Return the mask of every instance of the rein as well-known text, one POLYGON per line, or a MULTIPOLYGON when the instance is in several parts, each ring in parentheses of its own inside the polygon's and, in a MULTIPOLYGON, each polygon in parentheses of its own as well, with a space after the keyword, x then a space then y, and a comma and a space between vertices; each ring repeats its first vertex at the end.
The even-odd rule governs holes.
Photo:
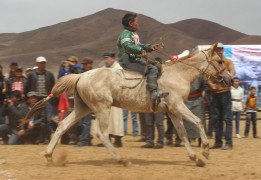
POLYGON ((195 69, 201 73, 202 75, 206 75, 207 76, 207 80, 208 80, 212 77, 213 77, 217 80, 219 81, 223 81, 223 79, 218 78, 218 76, 210 74, 206 72, 211 64, 218 73, 220 76, 220 72, 213 62, 213 60, 209 60, 209 59, 206 53, 203 50, 199 52, 202 52, 204 54, 208 63, 207 67, 203 70, 202 70, 199 68, 187 63, 183 62, 182 59, 175 60, 181 63, 191 67, 195 69))

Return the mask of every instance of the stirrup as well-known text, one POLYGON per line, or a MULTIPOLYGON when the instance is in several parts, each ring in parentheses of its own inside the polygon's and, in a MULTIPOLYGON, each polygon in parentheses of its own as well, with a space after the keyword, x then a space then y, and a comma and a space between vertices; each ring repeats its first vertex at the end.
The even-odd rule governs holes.
POLYGON ((169 92, 164 92, 159 94, 158 93, 158 98, 164 98, 168 96, 169 94, 169 92))
POLYGON ((152 106, 154 113, 156 110, 156 109, 161 102, 162 101, 163 101, 165 97, 169 95, 169 92, 166 92, 158 94, 158 93, 157 91, 157 95, 155 99, 154 98, 150 100, 152 100, 152 106))

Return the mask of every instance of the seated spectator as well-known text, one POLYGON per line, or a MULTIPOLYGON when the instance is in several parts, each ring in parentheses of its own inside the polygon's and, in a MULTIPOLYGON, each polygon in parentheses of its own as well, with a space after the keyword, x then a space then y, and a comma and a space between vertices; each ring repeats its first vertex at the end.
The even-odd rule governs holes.
POLYGON ((22 96, 20 91, 16 90, 14 91, 12 91, 10 95, 10 99, 6 99, 4 103, 3 112, 2 111, 3 116, 7 116, 8 118, 9 124, 4 124, 0 126, 0 136, 3 138, 4 142, 10 145, 12 145, 19 144, 21 139, 18 133, 20 129, 19 125, 20 123, 20 119, 21 119, 26 116, 27 110, 27 106, 20 100, 22 100, 22 96), (10 134, 10 136, 8 139, 8 134, 10 134))
MULTIPOLYGON (((47 120, 46 119, 46 114, 44 110, 43 110, 33 118, 29 123, 22 126, 20 132, 19 130, 18 135, 22 138, 24 142, 29 142, 35 144, 44 143, 44 133, 46 133, 45 130, 44 126, 45 126, 47 120)), ((28 111, 36 104, 38 100, 37 93, 33 91, 30 91, 27 95, 28 99, 27 104, 28 111)))

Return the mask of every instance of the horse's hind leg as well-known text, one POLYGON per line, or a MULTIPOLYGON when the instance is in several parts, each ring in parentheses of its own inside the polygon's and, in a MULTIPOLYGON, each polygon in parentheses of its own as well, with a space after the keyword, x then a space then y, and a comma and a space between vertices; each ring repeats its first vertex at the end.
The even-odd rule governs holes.
POLYGON ((108 130, 109 124, 109 120, 108 120, 110 116, 110 109, 109 109, 105 107, 100 109, 103 109, 98 113, 96 113, 96 118, 97 132, 96 132, 99 139, 101 140, 104 145, 108 150, 111 155, 120 163, 121 163, 125 166, 127 166, 131 164, 131 162, 127 161, 128 160, 122 158, 116 151, 116 150, 112 144, 109 140, 109 134, 108 130))
POLYGON ((47 159, 48 163, 52 163, 52 154, 55 147, 58 141, 63 134, 71 127, 77 122, 89 113, 90 113, 90 109, 85 105, 78 96, 75 97, 74 104, 74 110, 60 123, 55 132, 50 142, 47 147, 45 154, 45 156, 47 159))
POLYGON ((170 113, 168 113, 170 117, 181 140, 183 140, 184 143, 188 153, 191 160, 195 161, 197 166, 201 167, 205 166, 205 164, 201 159, 197 158, 197 157, 193 150, 187 137, 187 134, 185 128, 183 124, 183 122, 181 114, 177 113, 174 115, 170 113))

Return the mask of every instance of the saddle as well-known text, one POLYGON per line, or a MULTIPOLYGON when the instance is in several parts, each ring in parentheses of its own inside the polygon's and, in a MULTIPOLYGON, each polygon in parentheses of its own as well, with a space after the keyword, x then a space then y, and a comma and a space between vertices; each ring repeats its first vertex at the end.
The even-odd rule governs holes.
MULTIPOLYGON (((123 84, 122 87, 124 89, 132 89, 137 88, 140 84, 144 83, 144 80, 147 80, 147 73, 142 74, 138 72, 128 70, 124 69, 121 70, 125 82, 127 81, 128 83, 123 84)), ((167 93, 162 93, 156 100, 152 102, 152 110, 155 112, 161 102, 165 103, 164 102, 164 98, 169 95, 168 91, 167 93)), ((162 72, 160 72, 158 78, 159 78, 162 72)))

